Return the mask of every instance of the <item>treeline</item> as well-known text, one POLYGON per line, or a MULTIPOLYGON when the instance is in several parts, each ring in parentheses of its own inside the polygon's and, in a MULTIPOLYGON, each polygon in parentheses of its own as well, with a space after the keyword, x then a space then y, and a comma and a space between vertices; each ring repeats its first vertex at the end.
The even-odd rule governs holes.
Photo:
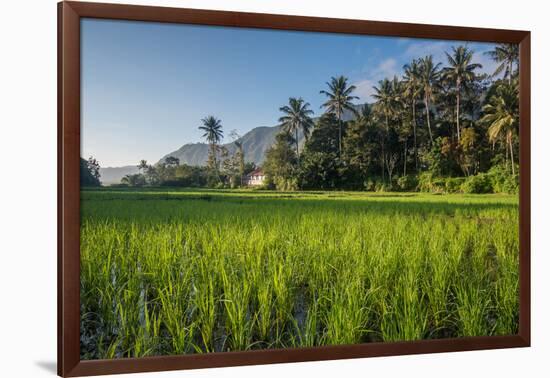
MULTIPOLYGON (((343 76, 333 77, 320 93, 326 96, 323 115, 314 121, 310 104, 300 98, 289 98, 289 103, 279 108, 282 114, 279 120, 282 130, 269 150, 262 168, 266 176, 265 188, 281 190, 298 190, 321 189, 326 190, 411 191, 483 193, 498 192, 516 193, 518 189, 519 109, 518 71, 519 55, 518 45, 500 44, 487 54, 499 64, 492 75, 478 73, 482 65, 473 61, 474 52, 465 45, 454 47, 446 54, 447 64, 434 62, 432 55, 415 59, 403 67, 404 76, 383 79, 373 88, 375 103, 363 105, 359 111, 352 101, 359 100, 354 94, 356 88, 343 76), (345 111, 354 114, 351 121, 343 121, 345 111), (299 139, 300 132, 305 137, 302 143, 299 139)), ((222 145, 223 131, 221 120, 211 115, 201 120, 200 129, 210 148, 206 167, 183 165, 174 156, 152 166, 143 159, 138 166, 140 173, 124 176, 120 186, 169 186, 231 188, 243 186, 245 175, 257 168, 251 163, 246 163, 243 147, 236 132, 230 133, 236 147, 232 154, 222 145)), ((99 184, 99 166, 94 158, 80 164, 90 172, 81 178, 90 185, 99 184)))
POLYGON ((97 186, 101 186, 100 177, 100 166, 98 162, 95 158, 91 157, 87 160, 80 157, 80 185, 84 187, 97 186))
POLYGON ((185 164, 181 164, 178 158, 172 157, 168 157, 163 161, 153 165, 148 164, 146 160, 141 160, 138 166, 139 173, 124 176, 118 186, 129 186, 133 187, 150 186, 187 187, 237 188, 243 185, 243 176, 257 168, 253 163, 246 163, 238 158, 237 154, 230 155, 226 148, 218 146, 218 154, 222 159, 217 170, 212 169, 210 165, 204 167, 200 166, 192 166, 185 164))
POLYGON ((267 152, 264 170, 268 178, 267 186, 281 190, 316 189, 387 190, 482 193, 495 192, 518 192, 517 162, 519 121, 518 68, 518 46, 501 44, 488 54, 500 64, 493 75, 479 74, 480 64, 473 61, 473 51, 466 46, 454 47, 447 55, 447 64, 435 63, 431 55, 417 59, 404 66, 404 76, 383 79, 374 88, 375 104, 365 104, 358 112, 353 105, 355 87, 344 77, 333 78, 321 92, 328 98, 322 106, 327 110, 315 123, 311 117, 313 113, 309 104, 300 98, 289 98, 289 104, 280 108, 283 115, 279 120, 284 129, 277 137, 274 146, 267 152), (355 115, 354 120, 345 122, 341 119, 345 110, 355 115), (305 136, 305 142, 300 147, 297 136, 300 130, 305 136), (503 79, 494 80, 502 72, 503 79))

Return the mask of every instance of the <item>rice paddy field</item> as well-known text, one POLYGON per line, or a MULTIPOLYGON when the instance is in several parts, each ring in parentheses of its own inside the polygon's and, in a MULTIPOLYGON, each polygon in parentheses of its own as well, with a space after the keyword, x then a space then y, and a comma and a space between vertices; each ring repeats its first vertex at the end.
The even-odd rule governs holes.
POLYGON ((518 196, 490 195, 438 195, 411 193, 300 192, 290 193, 239 190, 116 189, 82 190, 81 251, 81 359, 96 359, 312 346, 473 336, 515 334, 518 329, 519 271, 518 196))

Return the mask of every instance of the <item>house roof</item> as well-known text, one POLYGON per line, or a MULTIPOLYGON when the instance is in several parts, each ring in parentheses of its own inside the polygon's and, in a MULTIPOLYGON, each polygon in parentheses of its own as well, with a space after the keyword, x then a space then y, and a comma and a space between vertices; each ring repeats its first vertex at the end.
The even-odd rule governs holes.
POLYGON ((264 174, 261 168, 258 168, 253 171, 247 174, 247 177, 260 175, 264 175, 264 174))

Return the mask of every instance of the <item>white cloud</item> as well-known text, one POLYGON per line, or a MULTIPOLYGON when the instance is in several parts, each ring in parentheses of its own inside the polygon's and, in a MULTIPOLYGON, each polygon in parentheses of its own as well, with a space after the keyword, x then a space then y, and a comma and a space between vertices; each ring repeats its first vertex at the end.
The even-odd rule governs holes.
POLYGON ((377 68, 373 71, 373 76, 386 77, 391 77, 397 74, 398 72, 397 67, 397 63, 396 59, 392 58, 388 58, 380 63, 377 68))
POLYGON ((354 94, 360 97, 359 102, 373 102, 372 95, 374 91, 373 87, 381 80, 385 78, 391 78, 395 75, 401 76, 403 73, 402 64, 409 62, 413 59, 432 55, 435 63, 442 63, 441 67, 447 66, 447 58, 445 53, 452 51, 452 47, 465 44, 470 48, 474 50, 473 62, 480 63, 484 67, 477 72, 492 74, 496 68, 497 64, 488 56, 484 52, 493 48, 491 44, 468 43, 457 41, 448 41, 416 40, 412 43, 406 44, 411 39, 401 39, 399 45, 402 49, 401 53, 391 57, 387 57, 377 62, 373 59, 364 66, 361 71, 350 75, 353 79, 353 83, 357 88, 354 94))
POLYGON ((372 101, 372 95, 376 91, 374 91, 373 87, 376 83, 377 82, 367 79, 353 83, 356 87, 354 94, 355 95, 359 97, 359 101, 363 103, 372 101))
POLYGON ((445 41, 425 41, 421 42, 416 42, 409 45, 403 52, 403 56, 409 60, 423 57, 431 55, 435 63, 442 62, 444 65, 447 60, 445 53, 446 51, 450 51, 452 47, 456 43, 445 41))
POLYGON ((356 87, 355 95, 359 97, 359 102, 370 102, 373 100, 371 96, 374 92, 373 86, 374 86, 381 80, 385 78, 391 78, 395 75, 400 75, 400 70, 398 67, 397 60, 393 58, 387 58, 382 61, 373 69, 364 69, 365 77, 359 80, 357 80, 353 83, 356 87))
POLYGON ((429 42, 419 42, 409 45, 404 52, 404 57, 411 59, 432 55, 435 63, 441 62, 443 67, 447 65, 447 61, 446 52, 451 52, 453 46, 458 46, 464 44, 474 50, 472 62, 479 63, 484 67, 477 72, 492 74, 496 68, 497 64, 484 53, 492 48, 488 46, 457 41, 431 41, 429 42))

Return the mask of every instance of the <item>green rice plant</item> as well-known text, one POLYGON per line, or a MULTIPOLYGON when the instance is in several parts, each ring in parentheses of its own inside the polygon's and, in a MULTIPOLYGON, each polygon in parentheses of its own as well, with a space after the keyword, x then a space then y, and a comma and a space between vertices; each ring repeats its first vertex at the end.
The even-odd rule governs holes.
POLYGON ((493 233, 499 268, 499 273, 494 283, 495 323, 495 333, 501 335, 509 335, 518 333, 519 315, 519 273, 517 267, 519 263, 519 250, 517 233, 508 231, 499 224, 495 226, 496 230, 493 233))
POLYGON ((350 344, 359 343, 367 332, 367 328, 369 312, 366 306, 367 300, 367 294, 360 280, 349 277, 350 281, 343 281, 332 288, 327 299, 329 303, 327 311, 323 319, 326 331, 323 338, 323 342, 330 345, 337 344, 350 344))
POLYGON ((120 340, 116 339, 107 344, 104 341, 104 335, 100 335, 99 340, 97 344, 97 348, 98 358, 103 359, 112 359, 117 357, 117 349, 119 348, 120 340))
POLYGON ((280 256, 269 261, 271 265, 269 272, 275 300, 274 318, 275 330, 275 345, 279 346, 283 346, 282 338, 285 329, 292 320, 292 312, 294 305, 294 296, 291 278, 291 269, 285 265, 280 256))
POLYGON ((323 334, 320 329, 321 323, 320 318, 319 301, 318 297, 314 297, 311 302, 307 310, 307 314, 302 326, 297 319, 293 319, 293 323, 295 332, 290 335, 290 345, 294 347, 311 347, 323 344, 322 343, 323 334))
POLYGON ((444 332, 443 336, 450 336, 455 331, 451 328, 454 320, 452 297, 452 285, 455 280, 459 279, 458 274, 459 265, 461 261, 463 251, 467 248, 467 240, 465 240, 464 235, 454 224, 449 225, 442 221, 433 225, 432 229, 432 233, 438 235, 449 235, 449 238, 434 238, 426 237, 426 268, 425 277, 422 282, 423 286, 422 291, 426 293, 426 297, 429 308, 429 318, 433 335, 444 332))
POLYGON ((476 336, 491 335, 487 317, 490 305, 490 300, 486 289, 479 286, 479 282, 475 282, 464 280, 458 283, 456 288, 457 306, 459 325, 458 336, 476 336))
POLYGON ((272 328, 272 314, 274 305, 272 284, 271 281, 262 280, 257 283, 256 290, 257 308, 255 316, 255 322, 259 337, 261 341, 267 341, 272 328))
POLYGON ((223 289, 223 297, 222 301, 225 307, 226 325, 229 342, 228 350, 245 350, 249 348, 252 343, 251 339, 252 327, 252 320, 249 313, 249 304, 251 293, 251 287, 249 282, 238 275, 234 272, 222 267, 220 271, 223 289))
POLYGON ((214 343, 214 332, 218 308, 217 307, 219 300, 217 297, 217 287, 216 274, 209 266, 206 260, 203 258, 198 261, 196 268, 198 272, 198 276, 193 286, 192 295, 192 301, 195 311, 195 319, 194 324, 199 331, 201 338, 201 346, 197 346, 195 350, 200 353, 213 351, 214 343))
POLYGON ((518 292, 519 282, 518 264, 519 248, 517 197, 505 195, 440 195, 395 193, 311 192, 280 193, 268 191, 161 189, 148 188, 141 190, 98 189, 82 191, 81 254, 81 359, 131 357, 269 348, 299 347, 379 341, 397 341, 430 338, 517 333, 519 314, 518 292))
POLYGON ((178 281, 169 280, 164 288, 158 291, 160 306, 159 314, 170 338, 170 344, 168 347, 168 354, 184 354, 191 350, 193 338, 195 331, 195 325, 190 318, 188 310, 188 304, 190 299, 189 286, 190 282, 189 277, 184 274, 180 276, 178 281))
POLYGON ((381 325, 380 324, 383 341, 407 341, 418 340, 424 338, 427 332, 428 317, 426 307, 423 302, 424 294, 420 293, 418 279, 413 270, 407 270, 397 284, 396 290, 383 302, 381 325))
POLYGON ((396 244, 399 265, 395 272, 399 274, 395 279, 393 290, 388 293, 382 305, 381 320, 381 331, 383 340, 388 341, 416 340, 424 338, 427 332, 428 318, 428 312, 425 303, 426 292, 422 290, 422 282, 424 275, 425 262, 423 248, 418 238, 413 238, 404 243, 406 239, 398 235, 396 239, 402 242, 396 244))

